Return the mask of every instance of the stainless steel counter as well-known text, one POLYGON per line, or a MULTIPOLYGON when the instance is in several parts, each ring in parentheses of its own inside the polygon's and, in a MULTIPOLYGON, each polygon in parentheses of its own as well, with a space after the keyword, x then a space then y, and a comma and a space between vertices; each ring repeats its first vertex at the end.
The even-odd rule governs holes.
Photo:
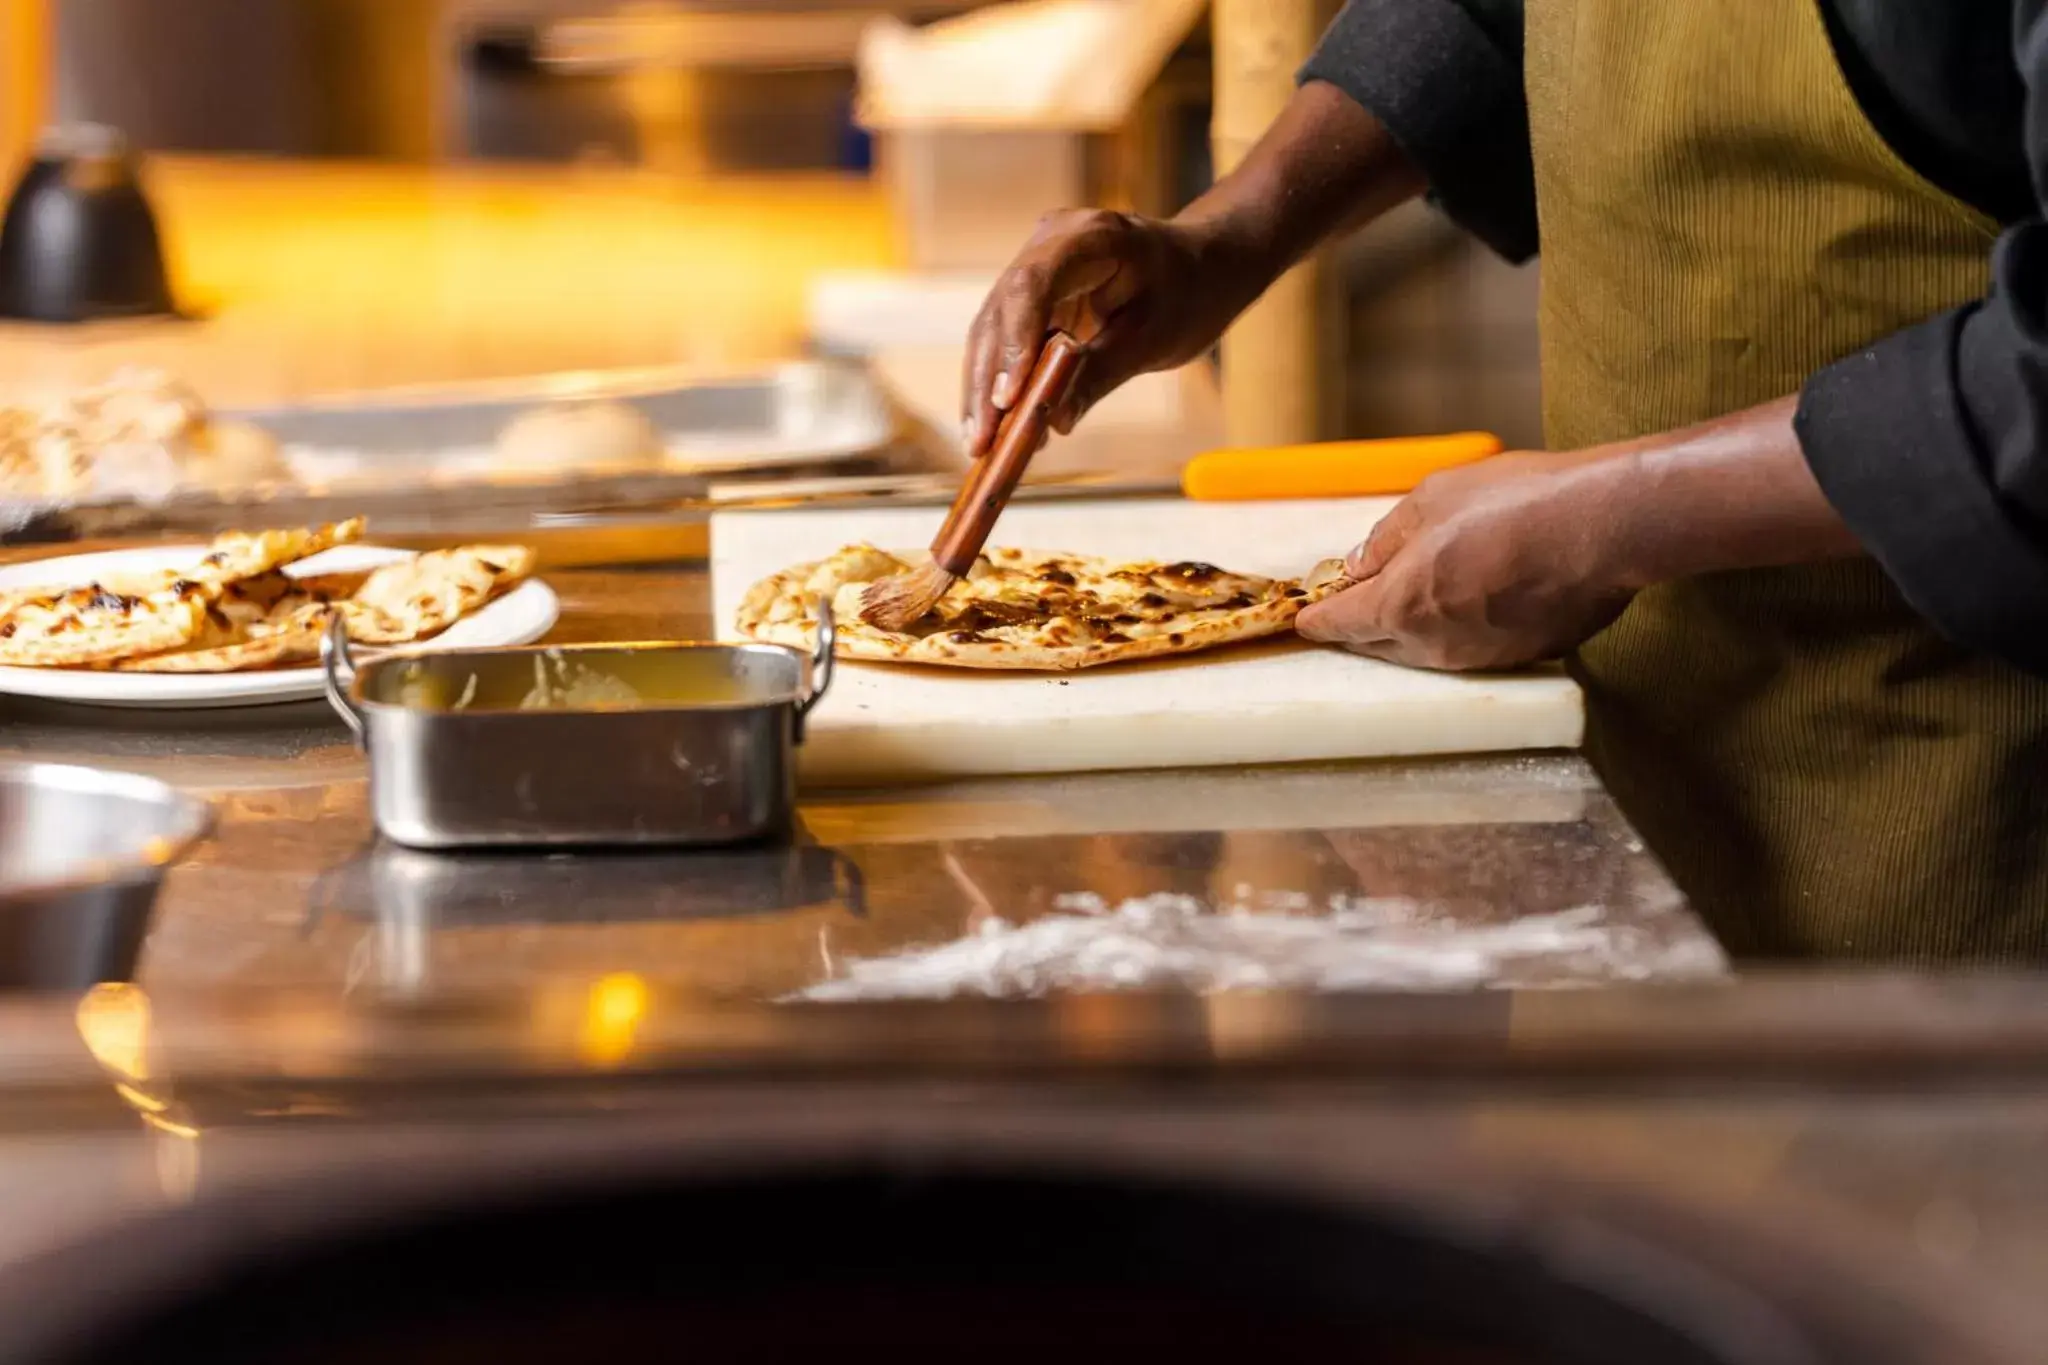
MULTIPOLYGON (((1068 1169, 1128 1181, 1172 1179, 1420 1206, 1492 1238, 1528 1221, 1564 1229, 1579 1256, 1601 1247, 1597 1210, 1634 1209, 1621 1250, 1634 1268, 1721 1253, 1798 1299, 1847 1292, 1875 1331, 1905 1302, 1937 1305, 2002 1351, 1899 1354, 1915 1362, 2032 1361, 2047 1327, 2036 1290, 2048 1266, 2048 1186, 2040 1178, 2048 1097, 2048 997, 2029 979, 1767 976, 1711 986, 1424 997, 1146 996, 772 1010, 709 1003, 656 977, 631 1001, 569 983, 431 1003, 309 1000, 303 992, 150 992, 111 987, 75 1002, 0 1004, 0 1288, 13 1265, 88 1234, 149 1240, 125 1220, 191 1209, 223 1230, 260 1201, 266 1226, 284 1227, 324 1191, 350 1204, 499 1180, 555 1188, 588 1171, 814 1169, 873 1162, 915 1184, 954 1164, 1041 1173, 1068 1169)), ((1845 1352, 1787 1360, 1874 1360, 1845 1352)))
MULTIPOLYGON (((0 1303, 75 1324, 119 1308, 81 1292, 153 1245, 177 1268, 238 1230, 275 1259, 281 1230, 310 1212, 389 1220, 472 1188, 562 1191, 586 1177, 722 1179, 734 1172, 876 1169, 896 1192, 959 1169, 1159 1181, 1413 1212, 1520 1255, 1611 1261, 1628 1287, 1645 1267, 1734 1269, 1742 1292, 1842 1324, 1863 1346, 1754 1358, 1914 1363, 2031 1362, 2047 1325, 2037 1289, 2048 1266, 2048 995, 2038 977, 1749 972, 1727 978, 1719 955, 1580 760, 1557 755, 1268 771, 1121 774, 809 796, 796 847, 671 858, 443 860, 373 846, 360 757, 319 707, 171 718, 0 702, 0 750, 140 769, 216 796, 225 813, 219 840, 172 878, 136 985, 0 1003, 0 1303), (1261 985, 1621 985, 1609 990, 1106 992, 1087 988, 1218 983, 1261 985), (759 1005, 789 993, 860 995, 1043 992, 1038 1000, 759 1005)), ((689 571, 560 574, 564 640, 702 635, 703 582, 689 571)), ((776 1228, 771 1260, 811 1237, 842 1247, 849 1229, 817 1214, 776 1228)), ((1201 1257, 1232 1250, 1214 1224, 1195 1223, 1201 1257)))
MULTIPOLYGON (((214 797, 224 814, 218 839, 170 878, 140 972, 151 989, 271 986, 331 999, 356 990, 416 994, 519 988, 541 980, 649 971, 712 996, 1021 994, 1132 986, 1384 987, 1564 984, 1711 977, 1725 970, 1720 954, 1579 759, 1557 755, 1287 769, 1111 774, 808 796, 797 847, 672 856, 445 858, 376 846, 367 820, 363 761, 324 705, 181 714, 90 710, 9 699, 0 704, 0 751, 140 770, 214 797)), ((550 573, 564 605, 559 641, 705 637, 706 582, 700 571, 550 573)))

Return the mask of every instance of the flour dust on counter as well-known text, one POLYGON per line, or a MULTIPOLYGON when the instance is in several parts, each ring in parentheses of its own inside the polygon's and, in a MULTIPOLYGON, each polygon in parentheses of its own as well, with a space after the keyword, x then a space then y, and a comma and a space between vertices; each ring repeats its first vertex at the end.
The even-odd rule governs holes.
POLYGON ((1476 925, 1443 915, 1415 899, 1337 895, 1318 907, 1307 897, 1264 897, 1259 904, 1210 909, 1194 896, 1167 893, 1131 898, 1112 908, 1090 892, 1062 898, 1059 912, 1019 924, 992 917, 959 941, 872 958, 838 961, 832 976, 790 997, 802 1001, 1036 997, 1057 993, 1171 989, 1208 993, 1237 989, 1335 992, 1365 990, 1458 990, 1485 987, 1525 988, 1645 980, 1712 979, 1726 972, 1725 959, 1700 939, 1661 944, 1642 925, 1614 922, 1599 905, 1476 925))

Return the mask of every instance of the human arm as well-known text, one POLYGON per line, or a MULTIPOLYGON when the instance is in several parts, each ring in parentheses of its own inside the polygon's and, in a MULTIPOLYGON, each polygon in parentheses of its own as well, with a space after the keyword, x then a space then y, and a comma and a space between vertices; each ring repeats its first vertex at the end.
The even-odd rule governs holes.
MULTIPOLYGON (((1792 530, 1812 537, 1809 558, 1860 548, 1874 556, 1919 612, 1949 637, 2038 672, 2048 672, 2048 231, 2039 201, 2001 234, 1991 255, 1986 296, 1879 341, 1815 373, 1796 397, 1715 424, 1723 456, 1701 464, 1694 432, 1634 443, 1683 476, 1676 486, 1747 514, 1698 524, 1672 517, 1665 501, 1671 482, 1637 490, 1632 466, 1600 451, 1540 458, 1599 468, 1556 492, 1552 514, 1652 527, 1672 541, 1663 576, 1783 562, 1792 530)), ((2048 179, 2048 0, 2018 0, 2013 9, 2013 53, 2026 90, 2024 140, 2037 191, 2048 179)), ((1555 617, 1544 631, 1524 632, 1568 647, 1601 619, 1583 604, 1592 597, 1610 603, 1644 581, 1646 562, 1618 552, 1600 556, 1600 566, 1626 565, 1621 582, 1592 580, 1579 589, 1554 584, 1555 617)), ((1308 619, 1307 628, 1335 635, 1341 625, 1361 641, 1387 638, 1380 615, 1402 611, 1399 585, 1424 574, 1419 556, 1382 587, 1308 619)), ((1520 662, 1503 638, 1478 638, 1445 616, 1433 625, 1411 616, 1404 628, 1430 643, 1408 651, 1444 657, 1499 653, 1498 662, 1520 662)), ((1478 526, 1483 518, 1456 508, 1477 486, 1432 489, 1430 522, 1478 526)), ((1502 562, 1499 592, 1519 595, 1525 615, 1539 594, 1502 562)), ((1511 521, 1503 508, 1544 505, 1543 499, 1487 492, 1495 525, 1511 521)), ((1472 556, 1455 556, 1464 592, 1476 592, 1472 556)), ((1441 531, 1413 542, 1426 553, 1450 535, 1441 531)))
POLYGON ((1301 613, 1302 634, 1410 666, 1457 670, 1491 669, 1556 657, 1610 623, 1636 592, 1656 582, 1730 569, 1773 566, 1856 556, 1862 547, 1826 499, 1807 464, 1794 431, 1795 400, 1787 398, 1667 435, 1574 452, 1509 454, 1433 475, 1389 514, 1350 556, 1349 569, 1360 584, 1301 613))
POLYGON ((1047 327, 1113 323, 1094 343, 1075 396, 1055 416, 1055 428, 1066 432, 1094 402, 1136 374, 1182 365, 1210 348, 1232 320, 1284 271, 1331 236, 1362 225, 1424 190, 1458 222, 1511 260, 1525 260, 1536 250, 1536 217, 1521 64, 1522 0, 1349 0, 1300 73, 1301 87, 1282 117, 1234 172, 1170 222, 1104 213, 1067 213, 1050 217, 999 281, 970 332, 963 382, 963 433, 971 452, 985 454, 1047 327))

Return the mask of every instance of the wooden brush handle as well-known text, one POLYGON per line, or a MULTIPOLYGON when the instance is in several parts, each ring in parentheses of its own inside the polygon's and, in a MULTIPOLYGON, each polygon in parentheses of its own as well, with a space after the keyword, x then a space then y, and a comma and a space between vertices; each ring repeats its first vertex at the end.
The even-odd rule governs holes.
POLYGON ((936 565, 957 577, 965 575, 983 549, 998 518, 1047 432, 1050 413, 1067 395, 1086 355, 1082 346, 1064 332, 1054 332, 1043 346, 1019 400, 1001 421, 990 454, 975 463, 931 548, 936 565))

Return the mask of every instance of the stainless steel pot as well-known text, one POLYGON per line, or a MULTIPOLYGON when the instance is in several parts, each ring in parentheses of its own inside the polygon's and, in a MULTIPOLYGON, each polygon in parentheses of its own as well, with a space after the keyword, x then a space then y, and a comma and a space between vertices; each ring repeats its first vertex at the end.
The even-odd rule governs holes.
POLYGON ((387 655, 356 668, 339 618, 322 644, 328 696, 368 753, 373 821, 383 837, 412 848, 717 845, 785 837, 791 828, 803 719, 830 686, 835 633, 828 603, 821 603, 818 647, 811 657, 777 645, 663 643, 414 652, 387 655))
POLYGON ((24 762, 0 766, 0 990, 75 991, 98 982, 128 980, 133 974, 162 881, 167 869, 212 832, 214 816, 209 804, 148 777, 73 766, 24 762))

